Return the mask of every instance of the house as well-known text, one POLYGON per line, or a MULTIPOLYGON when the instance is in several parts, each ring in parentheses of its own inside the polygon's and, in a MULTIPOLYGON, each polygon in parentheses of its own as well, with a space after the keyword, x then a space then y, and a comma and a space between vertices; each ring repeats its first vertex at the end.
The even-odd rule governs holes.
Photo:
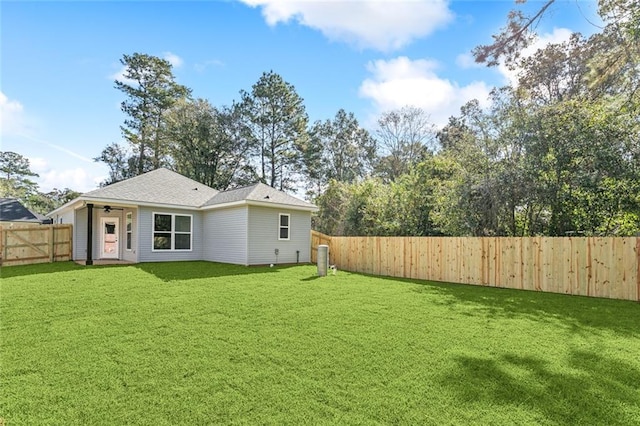
POLYGON ((247 265, 306 262, 310 262, 310 238, 311 214, 318 207, 261 183, 237 189, 221 192, 167 169, 162 168, 84 194, 50 213, 54 223, 73 223, 73 260, 83 260, 92 265, 94 259, 118 259, 133 262, 146 262, 188 260, 203 260, 247 265))
POLYGON ((16 199, 12 198, 0 198, 0 222, 12 222, 10 223, 18 222, 27 224, 31 223, 36 224, 43 224, 50 223, 50 220, 39 213, 30 211, 16 199))

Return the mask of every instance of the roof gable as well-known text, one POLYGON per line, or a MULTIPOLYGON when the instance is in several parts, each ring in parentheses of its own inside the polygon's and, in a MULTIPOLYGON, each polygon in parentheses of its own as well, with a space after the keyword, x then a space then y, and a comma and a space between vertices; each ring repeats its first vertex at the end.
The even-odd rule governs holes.
POLYGON ((252 185, 232 190, 221 192, 217 194, 204 204, 203 207, 214 206, 245 201, 249 201, 258 202, 265 205, 270 204, 281 206, 293 206, 311 210, 315 210, 316 206, 285 193, 263 183, 258 183, 252 185))
POLYGON ((126 180, 101 188, 83 194, 82 198, 91 199, 119 200, 131 202, 139 202, 143 203, 176 205, 197 208, 216 195, 218 191, 194 180, 164 168, 160 168, 126 180))

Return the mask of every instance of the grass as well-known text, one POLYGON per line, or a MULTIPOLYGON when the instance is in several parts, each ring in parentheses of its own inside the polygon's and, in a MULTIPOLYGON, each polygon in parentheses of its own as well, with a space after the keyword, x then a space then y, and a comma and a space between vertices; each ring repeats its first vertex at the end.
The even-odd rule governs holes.
POLYGON ((0 291, 1 327, 0 417, 9 425, 34 424, 317 424, 590 424, 640 424, 640 305, 630 302, 383 278, 340 272, 336 275, 318 279, 312 266, 250 268, 201 262, 83 267, 69 263, 3 268, 0 291))

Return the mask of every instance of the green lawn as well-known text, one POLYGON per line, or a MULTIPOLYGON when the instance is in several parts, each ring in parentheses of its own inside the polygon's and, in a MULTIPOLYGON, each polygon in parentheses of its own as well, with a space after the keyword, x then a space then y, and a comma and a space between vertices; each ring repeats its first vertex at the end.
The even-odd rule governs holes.
POLYGON ((337 275, 317 279, 314 266, 251 268, 199 262, 85 268, 69 263, 3 268, 0 292, 0 416, 7 425, 78 424, 212 424, 216 423, 289 424, 514 424, 627 425, 640 423, 640 307, 639 303, 364 276, 340 271, 337 275))

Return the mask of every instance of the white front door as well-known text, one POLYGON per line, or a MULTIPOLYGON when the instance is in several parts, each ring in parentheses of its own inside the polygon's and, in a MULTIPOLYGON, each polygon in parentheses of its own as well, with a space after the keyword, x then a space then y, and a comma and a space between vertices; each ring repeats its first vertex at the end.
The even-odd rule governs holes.
POLYGON ((115 217, 102 217, 101 219, 100 257, 108 259, 119 259, 119 218, 115 217))

